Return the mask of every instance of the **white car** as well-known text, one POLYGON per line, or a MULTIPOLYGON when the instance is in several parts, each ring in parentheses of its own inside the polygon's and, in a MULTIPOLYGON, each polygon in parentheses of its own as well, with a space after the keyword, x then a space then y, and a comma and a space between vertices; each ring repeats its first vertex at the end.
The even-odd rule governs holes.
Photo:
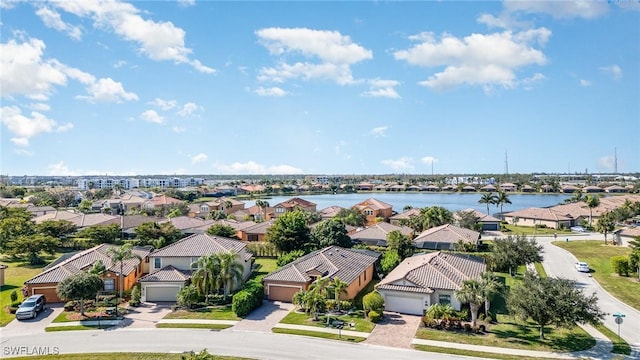
POLYGON ((587 262, 576 262, 575 265, 575 267, 578 271, 583 272, 590 272, 590 270, 587 262))

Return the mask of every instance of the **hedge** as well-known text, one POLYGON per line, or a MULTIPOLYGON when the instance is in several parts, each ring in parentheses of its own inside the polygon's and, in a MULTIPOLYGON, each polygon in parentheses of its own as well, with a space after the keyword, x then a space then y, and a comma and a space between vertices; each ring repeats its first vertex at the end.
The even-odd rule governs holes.
POLYGON ((233 295, 232 302, 232 310, 237 316, 242 317, 246 316, 253 310, 261 306, 264 296, 264 286, 258 281, 252 280, 247 282, 242 290, 233 295))

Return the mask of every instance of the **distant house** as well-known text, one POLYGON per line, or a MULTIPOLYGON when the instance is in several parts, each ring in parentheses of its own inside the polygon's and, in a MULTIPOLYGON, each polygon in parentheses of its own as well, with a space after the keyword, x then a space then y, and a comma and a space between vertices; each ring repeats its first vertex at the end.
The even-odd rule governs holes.
POLYGON ((266 222, 254 223, 253 225, 242 228, 238 232, 240 240, 247 242, 264 242, 265 238, 268 228, 272 225, 272 221, 264 221, 266 222))
POLYGON ((380 222, 373 225, 357 230, 349 235, 353 242, 376 246, 387 246, 387 238, 389 233, 393 231, 398 231, 412 239, 414 230, 406 226, 399 226, 384 222, 380 222))
POLYGON ((534 189, 531 185, 526 184, 522 186, 521 191, 524 192, 528 193, 533 192, 535 191, 535 187, 534 189))
MULTIPOLYGON (((45 296, 47 302, 51 303, 60 302, 64 300, 59 298, 56 291, 57 284, 68 277, 81 271, 88 271, 92 269, 94 265, 98 260, 102 261, 107 271, 101 275, 103 283, 102 291, 107 293, 119 291, 119 284, 118 275, 120 271, 120 262, 113 263, 108 253, 108 249, 118 247, 110 244, 102 244, 77 253, 66 259, 55 264, 54 266, 46 268, 43 272, 24 282, 29 295, 41 294, 45 296)), ((128 290, 132 288, 143 273, 148 272, 148 268, 147 257, 152 249, 148 247, 134 247, 132 252, 141 258, 135 258, 124 261, 123 276, 123 289, 128 290)))
POLYGON ((319 211, 321 218, 326 219, 334 218, 340 211, 345 209, 339 206, 330 206, 328 207, 323 209, 319 211))
POLYGON ((168 219, 170 223, 184 234, 201 234, 205 233, 208 228, 214 223, 214 220, 206 220, 198 218, 191 218, 187 216, 179 216, 168 219))
POLYGON ((573 193, 577 191, 581 191, 582 190, 578 187, 573 185, 564 185, 563 187, 562 185, 561 192, 564 193, 573 193))
POLYGON ((280 203, 273 206, 275 213, 276 218, 282 215, 287 212, 291 212, 298 209, 304 211, 315 213, 317 204, 297 197, 295 197, 280 203))
POLYGON ((586 186, 581 190, 585 193, 601 193, 605 192, 605 189, 602 188, 597 186, 586 186))
POLYGON ((27 206, 26 209, 27 212, 32 214, 33 217, 36 217, 48 214, 49 213, 53 213, 57 211, 55 207, 49 206, 27 206))
POLYGON ((151 199, 143 203, 142 207, 147 209, 151 209, 166 208, 179 204, 183 203, 183 201, 163 194, 159 194, 161 195, 156 195, 151 199))
POLYGON ((98 213, 86 214, 63 210, 58 210, 41 216, 40 216, 33 219, 36 224, 38 224, 48 220, 66 220, 71 222, 79 229, 97 225, 105 225, 103 226, 114 224, 121 226, 121 220, 120 216, 98 213))
POLYGON ((480 242, 480 233, 469 229, 459 227, 449 224, 444 225, 428 229, 419 234, 413 241, 416 247, 421 249, 444 250, 454 250, 457 243, 461 241, 464 243, 469 243, 477 246, 480 242))
POLYGON ((497 189, 494 185, 488 184, 489 185, 482 186, 480 189, 480 191, 487 192, 493 192, 497 190, 497 189))
POLYGON ((606 187, 605 190, 608 193, 625 193, 629 191, 624 187, 617 185, 611 185, 613 186, 606 187))
POLYGON ((632 228, 630 227, 627 227, 616 230, 613 234, 613 236, 616 244, 623 246, 628 246, 630 241, 636 240, 634 239, 640 236, 640 227, 636 227, 632 228))
POLYGON ((360 183, 356 185, 356 190, 363 191, 372 191, 375 185, 370 183, 360 183))
POLYGON ((394 225, 399 225, 403 222, 408 221, 412 218, 420 215, 421 208, 412 208, 402 213, 394 215, 393 216, 389 218, 389 222, 394 225))
MULTIPOLYGON (((250 275, 253 262, 252 254, 247 251, 244 243, 232 239, 204 234, 194 234, 153 252, 149 256, 149 273, 138 280, 141 285, 142 301, 154 302, 163 301, 176 301, 177 292, 184 287, 194 271, 197 270, 197 261, 202 256, 226 252, 238 254, 236 260, 243 268, 242 279, 246 280, 250 275)), ((236 287, 241 285, 235 283, 236 287)))
POLYGON ((152 222, 158 224, 169 222, 169 218, 164 218, 152 216, 140 215, 126 215, 121 217, 121 226, 123 233, 130 237, 134 237, 136 227, 144 223, 152 222))
POLYGON ((373 198, 370 198, 359 203, 353 206, 354 210, 355 209, 364 215, 366 219, 366 223, 369 225, 375 224, 378 218, 383 218, 386 222, 393 214, 392 205, 378 200, 373 198))
POLYGON ((284 266, 264 277, 263 281, 266 297, 271 300, 291 302, 294 294, 299 291, 308 289, 316 281, 321 278, 339 279, 348 284, 343 299, 352 299, 363 289, 367 286, 374 276, 374 265, 380 254, 371 251, 341 248, 337 246, 330 246, 306 255, 284 266))
MULTIPOLYGON (((501 220, 492 216, 471 208, 466 209, 460 212, 471 212, 478 219, 478 223, 480 223, 482 227, 482 231, 500 231, 500 226, 501 220)), ((455 221, 461 220, 459 218, 458 212, 453 214, 455 221)))
POLYGON ((462 304, 456 299, 454 292, 461 288, 462 283, 466 280, 478 278, 486 271, 486 265, 482 258, 472 256, 438 252, 434 252, 423 255, 419 255, 407 258, 376 285, 376 288, 384 298, 385 311, 422 315, 432 304, 441 304, 450 305, 456 310, 460 310, 462 304))
POLYGON ((502 183, 504 184, 500 184, 500 189, 504 192, 513 192, 517 191, 517 185, 516 185, 512 183, 502 183))
POLYGON ((210 201, 190 204, 188 216, 191 217, 207 218, 209 214, 213 211, 222 211, 226 216, 240 210, 243 210, 245 204, 242 202, 231 198, 221 197, 220 198, 216 198, 210 201))
POLYGON ((528 208, 525 209, 509 212, 502 215, 505 221, 509 223, 521 226, 530 226, 543 225, 550 228, 558 229, 563 227, 568 228, 577 224, 577 220, 572 215, 567 213, 563 214, 552 209, 548 208, 528 208))

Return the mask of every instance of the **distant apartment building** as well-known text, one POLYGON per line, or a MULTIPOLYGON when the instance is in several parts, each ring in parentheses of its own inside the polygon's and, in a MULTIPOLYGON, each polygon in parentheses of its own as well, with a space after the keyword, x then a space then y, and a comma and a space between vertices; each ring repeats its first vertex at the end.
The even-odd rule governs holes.
POLYGON ((77 180, 77 185, 80 190, 97 189, 111 189, 118 186, 125 190, 137 188, 151 188, 155 187, 164 188, 180 188, 198 186, 204 184, 204 179, 200 178, 181 178, 176 177, 172 178, 146 178, 142 179, 132 178, 83 178, 77 180))

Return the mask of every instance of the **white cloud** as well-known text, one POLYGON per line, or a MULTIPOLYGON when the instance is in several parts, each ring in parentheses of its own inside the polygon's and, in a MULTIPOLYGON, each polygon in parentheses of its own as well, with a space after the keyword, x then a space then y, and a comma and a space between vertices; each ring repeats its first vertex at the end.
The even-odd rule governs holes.
POLYGON ((382 160, 381 162, 382 164, 387 166, 394 170, 399 171, 413 171, 415 168, 413 164, 413 159, 410 157, 401 157, 401 158, 393 160, 394 159, 388 160, 382 160))
POLYGON ((140 117, 144 120, 149 122, 159 124, 163 124, 165 119, 154 110, 147 110, 142 113, 141 113, 140 117))
POLYGON ((159 98, 155 98, 154 100, 147 103, 148 104, 153 105, 165 111, 175 108, 177 105, 177 101, 175 100, 164 100, 159 98))
POLYGON ((603 170, 604 171, 614 171, 615 169, 615 157, 613 156, 604 156, 600 158, 599 158, 597 162, 599 169, 603 170))
POLYGON ((35 152, 31 151, 21 148, 17 148, 13 150, 14 153, 19 155, 32 157, 31 156, 35 155, 35 152))
POLYGON ((581 79, 580 81, 580 85, 584 87, 587 87, 591 85, 591 82, 589 80, 581 79))
POLYGON ((539 73, 535 73, 533 76, 526 78, 522 79, 522 81, 521 81, 523 89, 528 90, 529 90, 533 89, 534 85, 541 82, 545 80, 546 78, 543 74, 539 73))
POLYGON ((83 175, 82 173, 75 171, 70 170, 68 166, 63 162, 65 161, 60 161, 60 162, 46 166, 49 170, 49 175, 56 176, 78 176, 83 175))
POLYGON ((622 70, 619 66, 614 64, 609 66, 601 67, 600 70, 605 72, 611 74, 615 80, 618 80, 622 78, 623 74, 622 75, 622 70))
POLYGON ((437 163, 438 161, 438 159, 432 156, 424 156, 426 157, 422 157, 420 160, 422 163, 431 165, 433 163, 437 163))
POLYGON ((80 40, 82 36, 82 32, 80 28, 66 23, 62 20, 61 15, 57 12, 53 10, 46 7, 41 7, 35 12, 42 20, 47 27, 66 33, 71 38, 76 40, 80 40))
POLYGON ((532 1, 508 0, 503 3, 506 11, 513 13, 519 12, 526 13, 541 13, 549 15, 556 19, 569 18, 576 18, 591 19, 599 17, 605 14, 609 11, 609 5, 604 1, 569 0, 557 1, 532 1))
POLYGON ((182 133, 186 131, 187 129, 185 127, 177 126, 173 126, 172 128, 172 132, 173 131, 177 133, 182 133))
POLYGON ((487 34, 472 34, 463 38, 459 38, 449 34, 443 34, 438 41, 433 34, 429 33, 417 35, 411 38, 422 42, 406 50, 395 51, 394 56, 397 60, 404 60, 410 64, 430 68, 446 67, 441 71, 436 73, 418 84, 439 90, 451 89, 463 85, 481 85, 485 90, 497 85, 506 88, 514 88, 518 83, 516 73, 518 69, 532 65, 543 65, 548 61, 540 49, 533 48, 533 44, 544 45, 552 32, 545 28, 538 28, 514 33, 510 31, 487 34))
POLYGON ((255 90, 254 89, 254 93, 260 96, 280 97, 284 96, 288 94, 288 92, 278 87, 272 87, 268 88, 262 87, 260 87, 255 90))
POLYGON ((377 137, 382 137, 386 136, 386 131, 388 130, 388 126, 379 126, 381 127, 376 127, 370 130, 369 133, 369 134, 374 136, 377 137))
POLYGON ((127 64, 127 61, 123 60, 121 60, 117 61, 117 62, 113 64, 113 67, 117 69, 122 67, 123 66, 127 64))
POLYGON ((119 82, 117 82, 110 78, 102 78, 91 84, 87 89, 90 96, 78 96, 75 98, 86 100, 90 102, 113 102, 120 103, 123 101, 129 101, 138 100, 138 96, 134 93, 125 91, 123 85, 119 82))
POLYGON ((376 97, 374 98, 383 97, 397 99, 401 97, 394 88, 400 84, 398 81, 392 80, 371 79, 367 81, 369 85, 369 90, 362 93, 361 95, 367 97, 376 97))
POLYGON ((8 129, 15 136, 10 139, 14 144, 21 146, 29 146, 29 139, 41 133, 64 132, 73 128, 73 124, 69 123, 62 125, 40 113, 35 111, 31 112, 29 117, 22 114, 21 109, 15 106, 8 106, 0 108, 0 123, 4 124, 8 129))
POLYGON ((42 111, 50 111, 51 108, 49 104, 43 103, 33 103, 28 106, 33 110, 42 111))
POLYGON ((251 161, 244 163, 236 162, 232 164, 215 163, 213 166, 216 170, 218 172, 226 174, 277 174, 301 174, 303 170, 289 165, 278 165, 268 166, 251 161))
POLYGON ((20 44, 13 40, 0 44, 0 67, 3 69, 0 72, 0 83, 2 83, 2 96, 6 97, 14 95, 23 95, 29 98, 37 100, 47 100, 53 91, 53 87, 66 85, 67 76, 57 67, 57 62, 49 60, 46 61, 42 59, 43 52, 46 46, 44 42, 38 39, 30 39, 20 44))
POLYGON ((201 107, 197 105, 198 104, 191 102, 187 102, 189 103, 185 103, 182 107, 181 110, 178 111, 178 115, 182 117, 186 117, 191 115, 194 112, 201 109, 201 107))
POLYGON ((208 158, 207 154, 201 153, 191 157, 191 163, 194 164, 200 163, 206 161, 208 158))
POLYGON ((178 0, 178 4, 183 7, 187 7, 194 6, 195 4, 195 0, 178 0))
POLYGON ((296 62, 291 64, 283 61, 279 66, 261 69, 258 79, 264 81, 283 82, 290 79, 300 78, 305 80, 316 79, 327 79, 342 85, 354 83, 350 66, 356 63, 373 58, 372 51, 352 42, 350 36, 345 36, 336 31, 326 31, 303 28, 266 28, 256 31, 260 43, 274 56, 301 56, 305 62, 296 62), (316 63, 310 62, 315 59, 316 63))
POLYGON ((110 1, 92 1, 72 0, 55 2, 51 5, 80 17, 93 19, 95 28, 112 30, 123 39, 137 43, 139 47, 139 51, 153 60, 160 61, 173 61, 177 63, 188 63, 197 70, 206 73, 210 73, 216 71, 203 65, 197 60, 189 59, 192 50, 185 46, 185 31, 181 28, 177 27, 171 22, 158 22, 141 17, 140 12, 134 5, 116 0, 110 1))

